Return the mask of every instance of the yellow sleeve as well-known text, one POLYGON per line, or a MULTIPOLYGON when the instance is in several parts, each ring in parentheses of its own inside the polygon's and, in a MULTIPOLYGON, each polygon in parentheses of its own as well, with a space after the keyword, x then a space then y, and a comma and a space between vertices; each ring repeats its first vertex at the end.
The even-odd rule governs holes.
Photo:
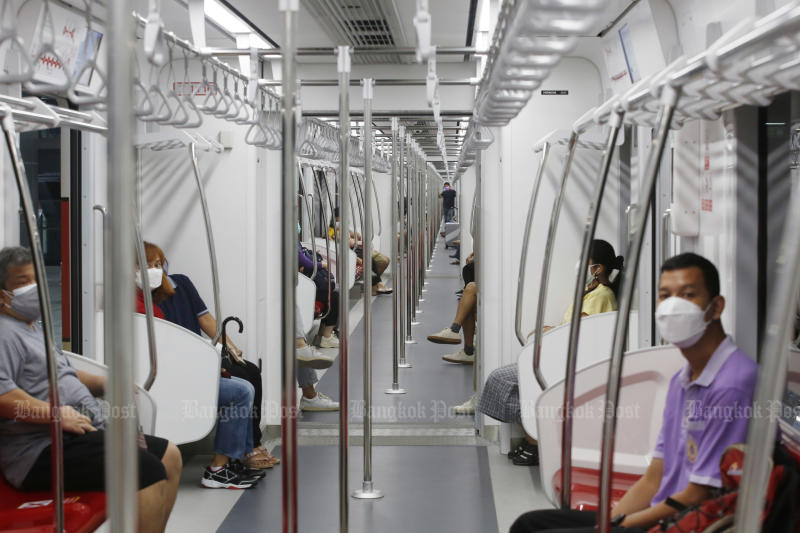
POLYGON ((609 287, 601 285, 585 297, 582 309, 582 312, 590 315, 613 311, 617 310, 617 304, 615 296, 613 292, 609 287))

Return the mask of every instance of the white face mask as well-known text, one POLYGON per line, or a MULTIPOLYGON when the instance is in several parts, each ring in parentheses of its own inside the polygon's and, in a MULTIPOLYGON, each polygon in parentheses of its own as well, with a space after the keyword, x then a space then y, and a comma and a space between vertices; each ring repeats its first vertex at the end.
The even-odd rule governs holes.
POLYGON ((658 328, 661 335, 665 340, 680 348, 687 348, 693 346, 700 340, 711 321, 704 318, 711 304, 704 310, 694 303, 686 299, 678 297, 669 297, 658 305, 655 315, 658 328))
POLYGON ((592 268, 599 266, 599 264, 592 264, 588 266, 587 271, 587 276, 585 285, 587 286, 597 279, 597 274, 592 272, 592 268))
MULTIPOLYGON (((163 270, 160 268, 148 268, 147 271, 147 277, 150 291, 154 290, 158 288, 162 285, 163 277, 163 270)), ((141 276, 138 270, 135 276, 135 282, 137 287, 142 290, 141 276)))

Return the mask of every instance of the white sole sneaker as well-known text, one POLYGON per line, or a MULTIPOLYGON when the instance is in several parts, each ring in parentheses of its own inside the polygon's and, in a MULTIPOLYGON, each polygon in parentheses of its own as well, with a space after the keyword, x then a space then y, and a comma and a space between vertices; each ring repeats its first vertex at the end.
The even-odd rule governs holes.
POLYGON ((299 366, 312 368, 313 369, 325 369, 330 367, 333 365, 334 359, 321 353, 309 346, 304 346, 306 347, 296 349, 296 356, 299 366))
POLYGON ((464 403, 460 405, 453 407, 453 411, 455 414, 466 415, 471 415, 475 413, 475 408, 477 401, 476 395, 474 395, 464 403))
POLYGON ((318 347, 321 348, 339 348, 340 343, 338 338, 332 335, 329 337, 320 336, 318 347))
POLYGON ((473 365, 475 360, 475 355, 467 355, 463 349, 455 353, 443 356, 442 359, 447 362, 468 365, 473 365))
POLYGON ((314 398, 309 399, 304 396, 302 396, 300 403, 300 409, 304 411, 315 412, 339 411, 339 403, 334 401, 330 398, 321 393, 317 392, 317 394, 314 398))
POLYGON ((448 327, 437 333, 429 335, 427 338, 429 341, 440 344, 460 344, 462 341, 460 333, 454 332, 448 327))

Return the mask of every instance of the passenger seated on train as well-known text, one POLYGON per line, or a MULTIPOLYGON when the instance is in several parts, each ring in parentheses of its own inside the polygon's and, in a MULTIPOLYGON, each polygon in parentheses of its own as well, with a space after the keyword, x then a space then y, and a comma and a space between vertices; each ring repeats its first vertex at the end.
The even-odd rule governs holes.
MULTIPOLYGON (((621 278, 618 274, 612 282, 609 278, 614 270, 621 272, 624 262, 622 256, 616 256, 611 244, 603 240, 593 240, 590 252, 590 259, 587 272, 587 284, 582 306, 582 317, 617 310, 616 296, 621 278)), ((480 398, 477 404, 477 410, 497 420, 508 423, 521 423, 519 391, 519 379, 517 362, 496 369, 488 376, 480 398)), ((522 443, 508 455, 516 466, 533 466, 539 464, 539 457, 537 441, 526 433, 522 443)), ((568 323, 572 316, 572 304, 564 315, 563 323, 568 323)), ((552 328, 544 326, 544 332, 552 328)))
MULTIPOLYGON (((206 488, 247 488, 253 485, 256 473, 246 470, 270 468, 279 462, 261 445, 262 435, 260 427, 261 413, 262 383, 260 371, 256 365, 242 358, 242 352, 228 339, 228 350, 235 360, 221 368, 218 403, 220 408, 235 414, 221 413, 215 438, 215 457, 204 473, 201 483, 206 488)), ((206 334, 210 339, 216 335, 217 321, 209 311, 190 279, 182 274, 168 274, 166 257, 162 249, 153 243, 145 242, 144 246, 148 268, 148 281, 153 300, 155 314, 198 335, 206 334)), ((137 311, 144 312, 141 288, 137 293, 137 311)), ((136 282, 140 285, 140 278, 137 273, 136 282)))
MULTIPOLYGON (((381 277, 388 267, 391 261, 389 257, 376 250, 372 250, 371 257, 372 283, 372 295, 385 294, 391 294, 393 291, 382 283, 381 277)), ((357 259, 357 266, 363 266, 363 239, 361 234, 357 232, 349 231, 349 247, 356 253, 357 259)), ((340 225, 339 210, 335 207, 335 224, 334 222, 335 231, 334 235, 339 233, 340 225)))
MULTIPOLYGON (((31 253, 27 248, 9 247, 0 251, 0 375, 0 470, 10 484, 18 489, 41 491, 51 489, 50 414, 45 344, 40 319, 40 306, 31 253)), ((104 491, 104 411, 95 397, 104 393, 105 378, 75 370, 61 350, 56 347, 63 436, 64 487, 68 491, 104 491)), ((163 532, 176 498, 182 467, 181 455, 176 446, 165 439, 144 435, 145 448, 139 448, 138 465, 139 470, 138 501, 139 532, 163 532)))
MULTIPOLYGON (((667 260, 662 266, 655 318, 661 337, 677 346, 688 364, 673 376, 669 385, 660 431, 650 464, 643 477, 632 486, 613 510, 615 531, 643 532, 687 506, 693 506, 709 498, 721 486, 720 459, 728 445, 745 442, 757 373, 757 364, 736 346, 731 338, 725 334, 720 318, 725 307, 725 299, 720 295, 717 269, 707 259, 692 253, 685 253, 667 260), (720 416, 719 413, 743 412, 741 416, 720 416)), ((542 531, 585 532, 595 531, 595 512, 560 510, 525 512, 511 527, 511 533, 522 533, 542 531)))
POLYGON ((334 411, 339 409, 339 403, 315 389, 315 384, 320 380, 315 369, 323 369, 332 365, 333 359, 317 351, 314 347, 307 345, 305 337, 305 330, 299 310, 296 308, 295 326, 296 334, 296 349, 298 366, 296 379, 302 391, 302 395, 299 406, 302 411, 334 411))
POLYGON ((339 292, 335 285, 334 276, 328 270, 328 265, 326 261, 317 261, 317 272, 315 277, 311 278, 314 268, 315 261, 304 251, 302 245, 298 243, 298 263, 299 271, 313 280, 317 288, 315 300, 322 304, 323 308, 327 309, 327 313, 321 320, 318 345, 321 348, 339 348, 339 340, 333 332, 338 322, 339 310, 339 292), (328 277, 330 277, 331 290, 329 299, 328 277))
POLYGON ((447 362, 472 365, 475 359, 474 337, 476 320, 477 302, 477 286, 474 280, 474 254, 470 254, 463 269, 465 286, 457 305, 457 310, 452 325, 437 333, 427 336, 429 341, 440 344, 461 344, 461 328, 464 332, 464 348, 455 353, 446 355, 441 358, 447 362))

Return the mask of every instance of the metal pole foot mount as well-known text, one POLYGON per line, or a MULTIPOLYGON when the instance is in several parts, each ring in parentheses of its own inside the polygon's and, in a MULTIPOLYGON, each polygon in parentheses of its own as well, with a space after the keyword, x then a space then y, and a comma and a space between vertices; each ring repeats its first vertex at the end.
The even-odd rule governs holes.
POLYGON ((388 388, 384 390, 385 395, 386 394, 405 394, 407 393, 407 389, 399 387, 399 385, 397 384, 393 384, 391 388, 388 388))
MULTIPOLYGON (((420 324, 420 322, 415 319, 411 322, 412 327, 420 324)), ((412 340, 413 341, 408 341, 407 339, 406 343, 409 344, 415 344, 416 342, 412 340)))
POLYGON ((412 364, 409 362, 404 358, 400 360, 398 364, 398 368, 412 368, 412 364))
POLYGON ((378 499, 383 498, 383 492, 374 488, 372 482, 366 482, 366 481, 362 483, 362 488, 352 492, 352 497, 356 499, 360 499, 364 500, 371 499, 378 499))

